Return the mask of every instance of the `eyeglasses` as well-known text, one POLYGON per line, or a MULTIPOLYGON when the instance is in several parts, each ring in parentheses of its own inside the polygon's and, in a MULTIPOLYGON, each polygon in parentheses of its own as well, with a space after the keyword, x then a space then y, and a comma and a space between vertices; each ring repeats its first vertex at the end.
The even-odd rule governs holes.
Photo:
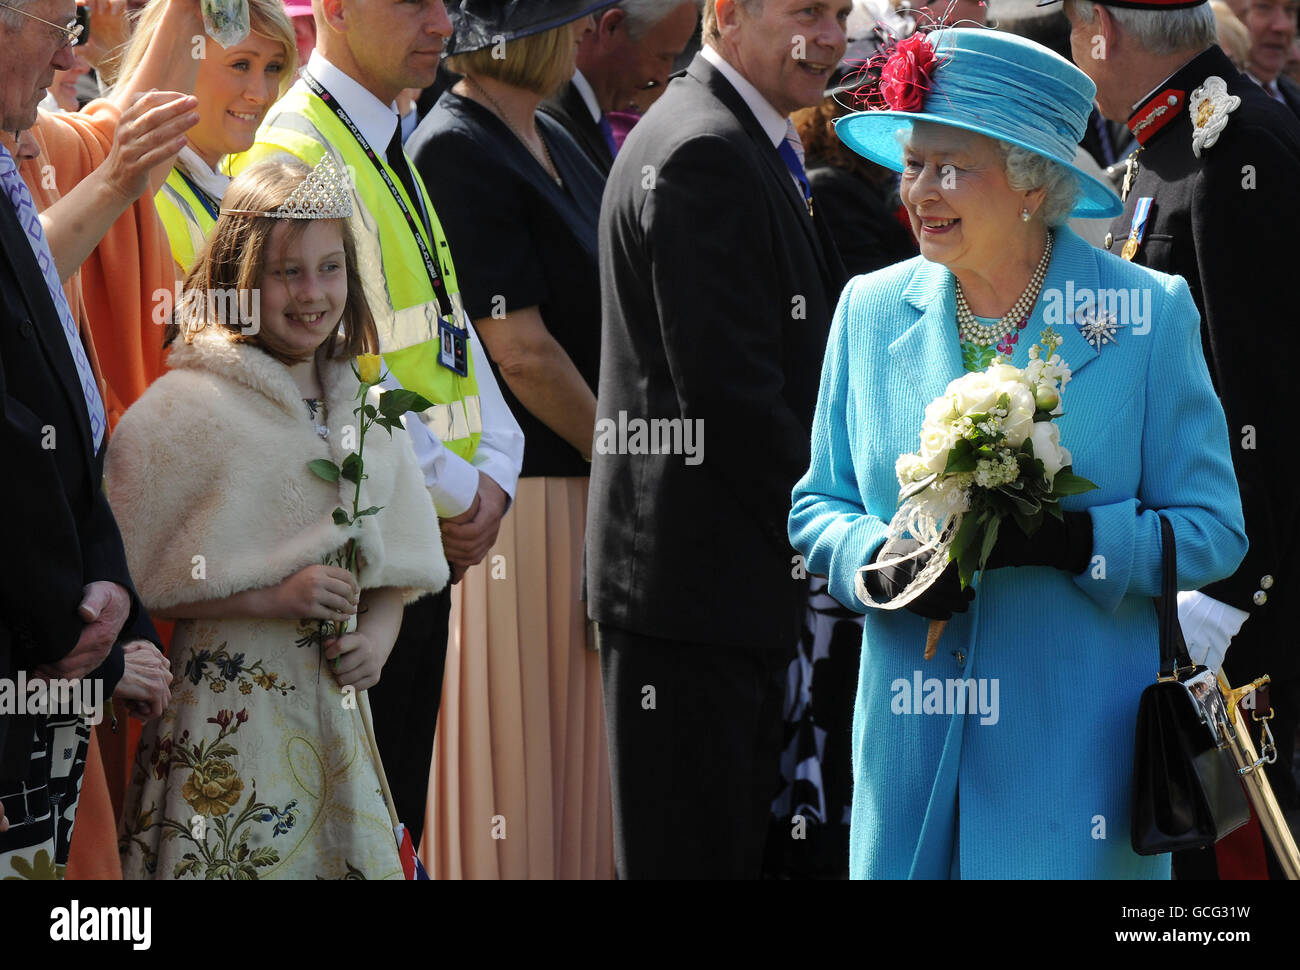
POLYGON ((21 8, 0 0, 0 7, 8 9, 53 28, 65 36, 67 45, 76 46, 81 43, 81 39, 86 27, 75 18, 65 26, 61 26, 29 13, 21 8))

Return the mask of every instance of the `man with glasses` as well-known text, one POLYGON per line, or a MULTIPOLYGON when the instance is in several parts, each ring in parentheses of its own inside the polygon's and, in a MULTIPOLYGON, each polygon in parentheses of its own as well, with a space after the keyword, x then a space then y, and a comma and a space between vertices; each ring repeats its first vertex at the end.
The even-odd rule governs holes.
MULTIPOLYGON (((11 700, 0 709, 0 877, 59 878, 66 862, 89 734, 88 719, 65 707, 41 711, 21 686, 40 677, 102 681, 102 697, 110 697, 123 669, 122 638, 135 639, 149 624, 130 581, 120 534, 101 488, 106 426, 105 407, 61 285, 50 249, 31 197, 9 152, 0 146, 0 446, 5 462, 0 481, 0 507, 6 511, 6 545, 0 557, 0 687, 11 700)), ((77 34, 72 0, 0 2, 0 128, 12 132, 30 128, 55 71, 70 68, 77 34)))

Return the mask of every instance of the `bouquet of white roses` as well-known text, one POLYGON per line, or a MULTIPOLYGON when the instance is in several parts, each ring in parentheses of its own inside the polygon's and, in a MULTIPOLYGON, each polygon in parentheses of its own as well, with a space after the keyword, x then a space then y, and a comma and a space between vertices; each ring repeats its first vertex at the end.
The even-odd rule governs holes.
MULTIPOLYGON (((1070 379, 1070 369, 1055 352, 1061 339, 1050 327, 1041 333, 1042 345, 1029 348, 1029 364, 1021 370, 995 357, 988 369, 956 378, 925 410, 918 451, 899 455, 895 469, 900 486, 900 507, 890 524, 889 539, 910 535, 921 545, 902 560, 929 555, 929 560, 902 592, 885 602, 875 602, 862 578, 864 572, 899 563, 899 559, 862 566, 856 580, 857 595, 865 604, 886 609, 902 608, 936 581, 948 563, 955 560, 963 588, 986 563, 1005 520, 1009 519, 1029 537, 1038 530, 1046 513, 1061 519, 1060 498, 1094 489, 1094 483, 1072 473, 1070 452, 1060 444, 1059 428, 1052 419, 1061 415, 1063 390, 1070 379)), ((946 621, 932 621, 927 637, 925 660, 932 657, 946 621)))

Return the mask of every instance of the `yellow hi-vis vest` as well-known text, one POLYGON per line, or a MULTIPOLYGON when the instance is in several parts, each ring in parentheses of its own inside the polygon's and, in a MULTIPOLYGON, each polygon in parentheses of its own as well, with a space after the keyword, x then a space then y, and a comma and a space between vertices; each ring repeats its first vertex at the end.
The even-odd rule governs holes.
POLYGON ((216 222, 202 202, 175 166, 169 173, 162 188, 155 194, 155 206, 166 232, 174 259, 184 274, 188 273, 213 230, 216 222))
MULTIPOLYGON (((260 127, 254 147, 236 160, 238 170, 285 152, 314 167, 328 149, 352 182, 354 211, 350 221, 366 295, 378 329, 381 351, 389 370, 404 388, 420 393, 434 405, 419 416, 448 449, 468 461, 472 459, 482 434, 482 418, 473 355, 466 334, 467 377, 441 365, 438 303, 420 253, 404 217, 380 175, 343 122, 300 80, 274 105, 260 127)), ((425 235, 418 207, 407 196, 396 173, 387 168, 439 268, 460 328, 468 326, 447 241, 419 175, 416 179, 433 232, 432 241, 425 235)), ((376 156, 387 169, 381 146, 376 156)))

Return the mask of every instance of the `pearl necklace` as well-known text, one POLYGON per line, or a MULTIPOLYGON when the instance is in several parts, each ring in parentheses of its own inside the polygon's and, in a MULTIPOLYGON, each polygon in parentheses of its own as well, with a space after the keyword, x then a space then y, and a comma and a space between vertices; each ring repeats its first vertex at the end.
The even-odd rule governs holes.
POLYGON ((487 99, 494 111, 502 121, 542 166, 548 176, 554 181, 557 186, 563 187, 563 182, 559 174, 542 133, 535 127, 535 132, 541 145, 545 158, 539 157, 530 144, 511 122, 503 108, 477 80, 471 76, 466 75, 466 80, 472 83, 477 90, 487 99))
POLYGON ((960 340, 986 347, 999 344, 1023 325, 1030 315, 1038 300, 1052 252, 1054 239, 1053 234, 1049 231, 1045 249, 1026 289, 1017 300, 1009 312, 992 326, 981 324, 975 317, 967 305, 960 282, 956 283, 957 320, 960 340))

